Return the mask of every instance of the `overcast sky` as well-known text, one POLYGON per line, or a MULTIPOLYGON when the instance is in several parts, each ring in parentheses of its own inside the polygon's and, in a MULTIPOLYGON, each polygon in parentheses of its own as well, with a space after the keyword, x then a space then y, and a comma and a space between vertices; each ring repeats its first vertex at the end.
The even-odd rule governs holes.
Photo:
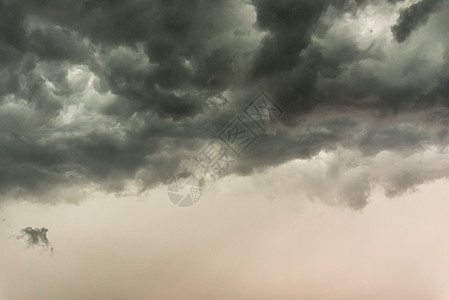
POLYGON ((447 300, 449 296, 449 246, 447 225, 449 158, 449 0, 15 0, 0 0, 0 300, 63 299, 414 299, 447 300), (201 196, 188 208, 175 206, 166 190, 181 171, 198 181, 201 196), (207 145, 220 145, 233 161, 221 169, 214 181, 192 164, 193 158, 203 157, 207 145), (262 127, 255 113, 261 96, 272 108, 262 127), (232 139, 232 128, 246 133, 232 139))

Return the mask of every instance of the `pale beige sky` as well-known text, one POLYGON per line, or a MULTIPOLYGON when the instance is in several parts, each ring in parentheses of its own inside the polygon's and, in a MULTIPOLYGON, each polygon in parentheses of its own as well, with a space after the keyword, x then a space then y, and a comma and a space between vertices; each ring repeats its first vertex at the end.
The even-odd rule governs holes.
POLYGON ((46 206, 24 202, 1 206, 0 217, 6 219, 0 234, 0 296, 6 299, 22 300, 41 299, 264 299, 362 299, 446 300, 449 296, 449 244, 448 233, 449 190, 446 179, 420 186, 417 191, 392 199, 385 198, 379 188, 375 190, 367 207, 362 211, 305 200, 302 190, 287 182, 279 180, 279 174, 286 174, 294 183, 297 161, 251 177, 227 177, 209 188, 196 206, 185 209, 178 208, 169 202, 164 186, 140 196, 115 196, 93 193, 80 205, 62 204, 46 206), (25 226, 39 227, 46 226, 49 230, 49 238, 56 250, 53 257, 36 249, 26 249, 23 243, 10 238, 25 226))

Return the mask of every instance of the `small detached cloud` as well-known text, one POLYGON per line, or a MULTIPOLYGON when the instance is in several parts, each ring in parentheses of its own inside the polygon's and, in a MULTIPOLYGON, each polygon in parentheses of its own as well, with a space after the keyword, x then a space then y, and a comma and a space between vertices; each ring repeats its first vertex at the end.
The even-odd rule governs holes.
POLYGON ((20 233, 16 238, 19 240, 24 240, 26 243, 28 248, 33 248, 38 247, 42 249, 43 251, 47 251, 51 254, 53 254, 54 249, 48 239, 47 235, 48 229, 43 227, 41 228, 35 228, 27 227, 23 229, 22 229, 20 233))

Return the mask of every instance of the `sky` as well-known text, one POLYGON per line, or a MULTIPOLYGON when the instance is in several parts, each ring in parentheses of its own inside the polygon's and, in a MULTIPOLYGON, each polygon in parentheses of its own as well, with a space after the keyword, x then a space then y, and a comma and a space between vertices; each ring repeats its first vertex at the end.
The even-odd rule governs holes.
POLYGON ((449 116, 449 1, 441 0, 241 0, 0 0, 0 300, 69 299, 410 299, 449 300, 449 249, 448 234, 449 116))

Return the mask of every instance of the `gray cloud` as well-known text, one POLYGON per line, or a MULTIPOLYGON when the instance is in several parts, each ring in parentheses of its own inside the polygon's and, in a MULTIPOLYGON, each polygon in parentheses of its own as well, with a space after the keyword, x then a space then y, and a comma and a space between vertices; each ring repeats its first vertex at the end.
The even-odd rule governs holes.
POLYGON ((399 43, 404 42, 411 34, 415 30, 420 26, 426 23, 428 19, 430 14, 435 10, 437 6, 441 1, 439 0, 422 0, 401 11, 399 18, 397 22, 391 29, 396 39, 399 43))
MULTIPOLYGON (((189 159, 210 140, 217 139, 217 134, 233 117, 233 110, 241 108, 261 90, 266 90, 286 112, 276 130, 270 133, 261 133, 258 142, 246 152, 231 172, 246 174, 298 158, 309 158, 324 150, 331 150, 341 146, 359 151, 369 157, 386 150, 406 154, 422 151, 428 145, 446 145, 447 69, 448 57, 436 52, 436 47, 423 52, 424 37, 418 35, 405 53, 388 39, 391 25, 380 18, 396 8, 391 1, 282 1, 260 0, 247 3, 235 0, 181 1, 3 1, 0 5, 2 27, 0 35, 0 190, 3 195, 30 193, 40 196, 56 188, 87 184, 113 191, 122 189, 128 180, 135 181, 147 188, 165 182, 172 176, 183 159, 189 159), (433 112, 437 107, 443 112, 435 120, 433 112)), ((411 28, 428 17, 430 1, 412 5, 401 14, 398 24, 411 28)), ((429 29, 445 48, 445 4, 431 16, 436 20, 429 29)))
POLYGON ((17 239, 20 239, 25 241, 28 247, 34 248, 35 246, 39 247, 43 250, 48 251, 51 253, 53 252, 53 248, 50 243, 47 236, 48 229, 44 228, 45 227, 39 228, 35 228, 27 227, 23 229, 22 229, 19 235, 17 235, 17 239))

